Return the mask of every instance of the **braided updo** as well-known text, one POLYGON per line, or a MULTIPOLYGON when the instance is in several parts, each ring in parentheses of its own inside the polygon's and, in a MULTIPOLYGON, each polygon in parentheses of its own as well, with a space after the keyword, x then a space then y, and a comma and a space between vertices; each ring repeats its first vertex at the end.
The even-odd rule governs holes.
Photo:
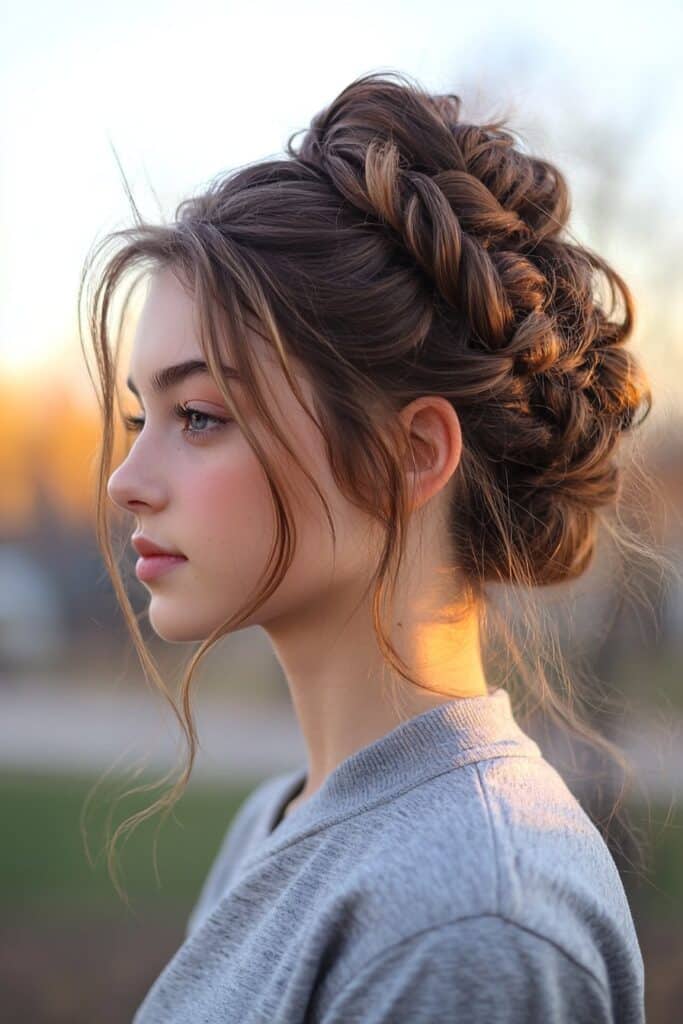
POLYGON ((633 299, 621 276, 595 253, 562 237, 571 210, 567 182, 556 166, 515 149, 513 135, 498 122, 480 126, 460 122, 461 100, 456 95, 433 96, 406 82, 404 75, 367 76, 353 83, 316 117, 295 155, 320 171, 349 205, 360 213, 365 231, 373 221, 397 249, 404 250, 423 279, 422 297, 431 294, 421 337, 410 340, 417 351, 412 379, 451 397, 461 421, 464 445, 454 520, 454 545, 463 568, 473 580, 549 584, 578 576, 589 563, 595 546, 595 511, 615 499, 621 478, 613 452, 618 436, 649 413, 651 398, 646 377, 633 355, 623 347, 633 328, 633 299), (596 295, 601 272, 610 290, 610 309, 596 295), (612 319, 619 296, 624 306, 619 319, 612 319))

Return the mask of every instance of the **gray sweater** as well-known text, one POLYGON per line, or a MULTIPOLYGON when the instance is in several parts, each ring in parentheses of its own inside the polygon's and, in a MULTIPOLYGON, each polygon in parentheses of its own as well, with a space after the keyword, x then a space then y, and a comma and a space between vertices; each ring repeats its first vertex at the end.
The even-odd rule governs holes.
POLYGON ((188 922, 185 940, 150 989, 134 1017, 134 1024, 380 1024, 432 1024, 436 1022, 543 1024, 636 1024, 645 1020, 643 962, 630 910, 616 866, 602 837, 557 772, 514 719, 506 690, 484 696, 456 699, 418 715, 342 761, 312 797, 281 819, 282 808, 304 787, 306 769, 270 777, 251 792, 229 826, 188 922))

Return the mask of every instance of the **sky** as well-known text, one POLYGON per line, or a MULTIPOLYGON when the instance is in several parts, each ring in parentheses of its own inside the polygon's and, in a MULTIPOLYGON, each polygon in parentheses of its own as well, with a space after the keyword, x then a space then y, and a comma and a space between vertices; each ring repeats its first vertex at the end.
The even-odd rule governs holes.
MULTIPOLYGON (((535 2, 462 4, 452 0, 313 3, 147 2, 120 0, 115 4, 0 1, 0 238, 0 378, 25 380, 64 370, 90 392, 77 335, 76 298, 82 266, 89 248, 107 232, 130 224, 130 212, 114 150, 120 159, 141 213, 158 220, 158 201, 168 219, 178 202, 224 169, 281 153, 288 133, 304 127, 354 76, 371 71, 402 70, 434 91, 460 92, 470 113, 494 98, 534 147, 569 170, 576 189, 574 230, 590 231, 590 208, 582 199, 593 169, 588 133, 584 144, 573 129, 577 122, 596 126, 601 139, 612 138, 615 166, 629 170, 616 202, 609 175, 602 171, 602 189, 590 193, 603 211, 615 202, 620 228, 608 240, 627 280, 659 283, 663 303, 671 302, 671 266, 680 268, 680 131, 683 85, 677 66, 679 41, 683 36, 683 5, 677 0, 636 3, 573 2, 570 6, 535 2)), ((658 357, 664 366, 668 354, 662 343, 658 357)), ((680 336, 673 341, 683 365, 680 336)))

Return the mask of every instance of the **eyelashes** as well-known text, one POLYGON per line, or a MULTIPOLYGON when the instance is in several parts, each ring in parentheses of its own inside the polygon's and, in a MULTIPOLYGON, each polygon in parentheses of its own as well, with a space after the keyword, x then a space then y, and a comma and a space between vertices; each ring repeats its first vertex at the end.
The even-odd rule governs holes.
MULTIPOLYGON (((183 422, 187 424, 186 428, 181 432, 193 440, 222 431, 231 420, 211 415, 187 405, 177 404, 173 407, 173 414, 183 422), (193 416, 211 422, 213 426, 205 430, 191 428, 190 423, 193 416)), ((145 421, 144 417, 129 415, 123 415, 124 428, 130 433, 139 433, 143 428, 145 421)))

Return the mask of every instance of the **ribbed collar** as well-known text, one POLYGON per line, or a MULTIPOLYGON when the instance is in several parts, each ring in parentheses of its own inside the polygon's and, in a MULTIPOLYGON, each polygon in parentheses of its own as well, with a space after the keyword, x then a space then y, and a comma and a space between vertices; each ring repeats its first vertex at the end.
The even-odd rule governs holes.
POLYGON ((499 689, 486 695, 455 699, 421 713, 402 723, 388 733, 346 758, 328 776, 321 787, 273 828, 284 806, 303 788, 307 775, 305 767, 275 778, 267 792, 261 817, 256 826, 255 845, 243 864, 246 870, 306 835, 387 800, 397 793, 454 768, 491 757, 511 756, 542 757, 541 749, 519 726, 514 718, 507 690, 499 689))

